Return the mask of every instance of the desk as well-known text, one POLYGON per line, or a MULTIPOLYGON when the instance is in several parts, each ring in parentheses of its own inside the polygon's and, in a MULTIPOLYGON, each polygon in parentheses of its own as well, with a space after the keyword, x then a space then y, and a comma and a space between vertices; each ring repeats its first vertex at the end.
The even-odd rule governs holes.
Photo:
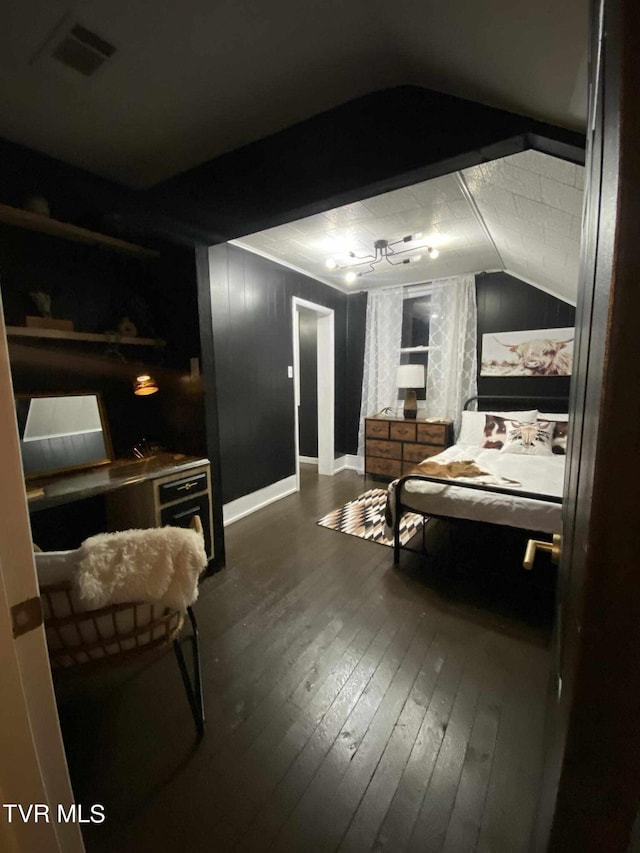
POLYGON ((118 460, 107 465, 85 471, 28 481, 28 502, 30 514, 99 495, 105 495, 107 511, 107 526, 109 530, 156 527, 166 525, 187 526, 194 514, 198 514, 203 524, 207 554, 210 560, 213 556, 211 483, 209 460, 177 454, 162 453, 144 460, 118 460))

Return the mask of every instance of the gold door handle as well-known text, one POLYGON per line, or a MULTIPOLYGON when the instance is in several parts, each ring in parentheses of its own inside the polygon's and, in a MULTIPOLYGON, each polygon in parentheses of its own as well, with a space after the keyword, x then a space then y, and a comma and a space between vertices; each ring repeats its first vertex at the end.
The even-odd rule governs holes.
POLYGON ((533 569, 536 551, 539 550, 550 552, 552 562, 557 565, 560 559, 562 543, 562 535, 554 533, 552 542, 548 542, 532 539, 528 540, 523 563, 523 567, 528 570, 533 569))

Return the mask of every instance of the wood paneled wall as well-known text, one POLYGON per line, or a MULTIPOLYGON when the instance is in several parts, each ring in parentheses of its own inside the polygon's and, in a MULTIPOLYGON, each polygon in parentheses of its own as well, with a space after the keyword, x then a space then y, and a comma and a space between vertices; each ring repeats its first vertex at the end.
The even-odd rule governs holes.
MULTIPOLYGON (((478 369, 480 370, 482 335, 489 333, 565 327, 573 327, 575 323, 575 307, 505 272, 480 273, 476 278, 478 329, 478 369)), ((484 377, 478 376, 478 394, 490 396, 494 395, 543 396, 568 398, 570 377, 484 377)))
POLYGON ((353 452, 353 423, 349 424, 356 406, 359 410, 362 355, 347 353, 359 347, 362 337, 360 331, 348 339, 348 329, 361 331, 363 299, 355 299, 353 317, 349 312, 351 297, 298 273, 229 245, 210 248, 209 257, 212 318, 219 420, 223 498, 225 503, 291 476, 295 471, 294 416, 293 383, 287 374, 288 365, 293 365, 292 297, 296 296, 335 310, 335 447, 337 455, 353 452), (351 398, 357 387, 357 401, 351 398))
POLYGON ((185 238, 208 244, 219 243, 413 183, 532 147, 583 163, 584 137, 522 116, 418 86, 400 86, 361 96, 201 165, 161 183, 145 193, 146 201, 171 214, 185 238))
POLYGON ((130 346, 110 347, 105 343, 78 343, 32 339, 10 339, 10 355, 15 393, 68 393, 81 390, 101 391, 104 398, 116 455, 126 457, 133 444, 145 438, 173 451, 207 455, 201 381, 189 376, 189 357, 200 357, 195 272, 192 250, 169 247, 159 261, 138 261, 34 233, 2 227, 0 245, 0 285, 7 325, 24 326, 26 314, 38 314, 28 292, 39 289, 51 295, 53 316, 73 320, 75 331, 100 332, 115 328, 119 319, 126 314, 135 322, 140 335, 165 339, 165 347, 130 346), (150 398, 136 398, 131 386, 137 373, 149 370, 160 383, 160 391, 150 398))

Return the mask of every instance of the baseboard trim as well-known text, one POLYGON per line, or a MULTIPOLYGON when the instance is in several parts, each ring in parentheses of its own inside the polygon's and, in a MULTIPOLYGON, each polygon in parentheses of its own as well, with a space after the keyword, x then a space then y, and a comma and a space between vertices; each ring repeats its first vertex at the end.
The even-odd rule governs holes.
POLYGON ((348 454, 341 457, 336 458, 334 465, 334 472, 337 473, 343 470, 351 470, 358 471, 358 462, 359 456, 348 454))
POLYGON ((299 455, 299 461, 302 463, 318 465, 318 457, 311 457, 299 455))
POLYGON ((272 503, 290 495, 296 492, 296 477, 293 475, 289 477, 223 505, 223 518, 225 527, 272 503))

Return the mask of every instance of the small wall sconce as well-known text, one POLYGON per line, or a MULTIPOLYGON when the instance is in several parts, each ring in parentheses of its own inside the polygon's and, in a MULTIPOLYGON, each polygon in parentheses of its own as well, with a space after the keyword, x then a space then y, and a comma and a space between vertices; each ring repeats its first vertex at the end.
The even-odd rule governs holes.
POLYGON ((150 395, 155 393, 159 390, 159 386, 153 377, 148 374, 142 374, 137 376, 133 384, 134 392, 135 395, 142 396, 150 395))
POLYGON ((404 415, 405 419, 415 419, 417 415, 417 405, 416 388, 424 388, 425 384, 425 370, 423 365, 411 364, 398 366, 397 377, 397 387, 406 389, 404 408, 404 415))

